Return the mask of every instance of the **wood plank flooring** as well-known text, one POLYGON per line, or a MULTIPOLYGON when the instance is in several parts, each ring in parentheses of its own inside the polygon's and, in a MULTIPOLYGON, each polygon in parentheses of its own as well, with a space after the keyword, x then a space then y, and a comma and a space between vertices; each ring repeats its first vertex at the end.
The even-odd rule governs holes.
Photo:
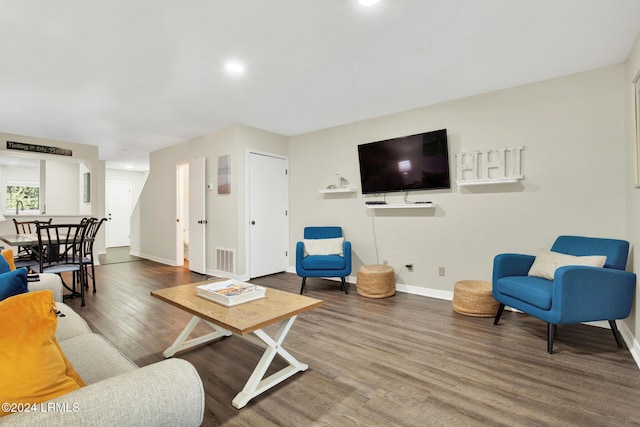
MULTIPOLYGON (((352 284, 349 296, 339 291, 339 282, 310 278, 307 282, 306 295, 324 300, 324 306, 298 316, 283 346, 310 368, 254 399, 244 409, 236 410, 230 402, 244 386, 263 350, 235 336, 176 355, 193 363, 202 378, 206 394, 205 426, 598 426, 640 426, 640 371, 627 349, 618 349, 610 330, 584 325, 559 326, 554 355, 546 353, 546 325, 537 319, 506 311, 499 326, 494 326, 491 318, 473 318, 452 312, 451 302, 400 293, 388 299, 370 299, 359 296, 352 284)), ((81 308, 79 299, 66 301, 86 319, 93 330, 109 338, 121 351, 141 366, 162 360, 162 353, 173 341, 191 316, 149 295, 151 290, 202 280, 203 276, 182 269, 145 261, 96 266, 98 292, 87 296, 86 307, 81 308)), ((284 273, 253 280, 257 284, 299 293, 300 280, 295 274, 284 273)), ((285 365, 277 359, 275 369, 285 365)))

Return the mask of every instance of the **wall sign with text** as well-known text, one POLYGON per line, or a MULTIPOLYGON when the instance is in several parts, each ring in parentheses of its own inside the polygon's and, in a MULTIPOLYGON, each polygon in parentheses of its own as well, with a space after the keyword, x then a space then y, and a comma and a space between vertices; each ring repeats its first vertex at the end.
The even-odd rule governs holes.
POLYGON ((72 150, 58 147, 37 145, 11 141, 6 141, 6 148, 9 150, 15 150, 48 154, 68 156, 72 156, 72 150))

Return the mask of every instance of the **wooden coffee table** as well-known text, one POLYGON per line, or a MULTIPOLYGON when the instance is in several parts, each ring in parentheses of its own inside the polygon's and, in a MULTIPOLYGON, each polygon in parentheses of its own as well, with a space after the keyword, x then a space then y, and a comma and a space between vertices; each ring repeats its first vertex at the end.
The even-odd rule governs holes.
POLYGON ((282 345, 297 315, 322 305, 323 301, 292 293, 266 288, 266 297, 230 307, 227 307, 196 295, 196 286, 224 279, 200 282, 153 291, 151 295, 192 314, 192 318, 172 345, 163 352, 163 357, 171 357, 177 352, 191 348, 225 336, 234 334, 266 348, 261 358, 242 391, 236 395, 232 402, 233 406, 239 409, 245 406, 251 399, 295 374, 308 369, 308 365, 302 363, 295 359, 282 345), (266 378, 263 378, 269 366, 277 354, 289 363, 286 367, 266 378), (201 320, 213 328, 214 332, 188 340, 190 334, 201 320), (262 328, 279 322, 279 328, 272 338, 262 328))

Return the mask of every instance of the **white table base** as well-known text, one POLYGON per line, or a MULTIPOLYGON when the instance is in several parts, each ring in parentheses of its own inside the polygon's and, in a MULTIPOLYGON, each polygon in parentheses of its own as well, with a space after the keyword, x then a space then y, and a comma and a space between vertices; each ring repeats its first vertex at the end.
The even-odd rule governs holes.
MULTIPOLYGON (((281 346, 297 316, 293 316, 281 321, 278 329, 273 338, 261 329, 256 330, 247 335, 237 335, 266 349, 242 391, 237 394, 232 402, 233 406, 238 409, 242 408, 253 398, 297 373, 308 369, 308 365, 301 363, 281 346), (262 378, 277 354, 289 363, 286 367, 266 378, 262 378)), ((231 336, 232 332, 210 322, 202 319, 194 315, 184 329, 171 346, 162 353, 165 358, 173 356, 176 352, 184 350, 227 336, 231 336), (200 321, 206 322, 215 331, 193 339, 187 339, 200 321)))

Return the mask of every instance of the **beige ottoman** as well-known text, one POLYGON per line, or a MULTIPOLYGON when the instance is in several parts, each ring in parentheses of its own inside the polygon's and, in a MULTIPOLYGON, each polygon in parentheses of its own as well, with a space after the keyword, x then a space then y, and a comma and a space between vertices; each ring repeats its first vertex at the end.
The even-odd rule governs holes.
POLYGON ((457 281, 454 286, 453 306, 453 310, 458 313, 471 316, 482 317, 494 317, 497 311, 499 304, 493 297, 492 292, 492 284, 486 281, 472 280, 457 281))
POLYGON ((360 295, 371 298, 383 298, 392 296, 396 293, 395 282, 395 274, 393 268, 387 265, 364 265, 359 268, 357 275, 357 291, 360 295))

